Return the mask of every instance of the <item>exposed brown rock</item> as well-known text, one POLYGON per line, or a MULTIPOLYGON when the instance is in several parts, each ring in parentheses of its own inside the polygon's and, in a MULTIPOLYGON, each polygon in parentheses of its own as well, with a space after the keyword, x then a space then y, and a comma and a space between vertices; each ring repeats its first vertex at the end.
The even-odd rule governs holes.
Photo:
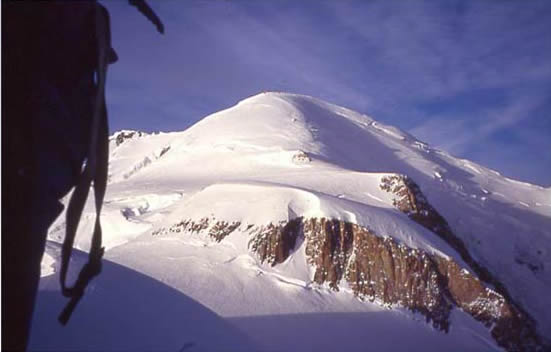
POLYGON ((306 240, 306 253, 309 263, 315 266, 314 281, 320 284, 326 282, 333 288, 338 290, 338 285, 343 278, 360 298, 380 301, 386 304, 398 304, 424 314, 435 326, 444 330, 448 330, 448 318, 451 307, 446 300, 438 272, 430 257, 424 253, 398 244, 393 239, 376 236, 366 228, 350 223, 337 220, 322 219, 308 219, 304 225, 304 233, 306 240))
POLYGON ((486 268, 481 265, 473 258, 462 240, 454 234, 446 220, 431 206, 417 184, 409 177, 402 175, 394 175, 392 176, 384 177, 380 186, 383 190, 396 194, 398 198, 394 200, 394 204, 398 209, 406 214, 413 220, 438 235, 460 254, 461 258, 468 264, 481 280, 494 286, 497 291, 512 302, 512 298, 504 285, 486 268))
POLYGON ((439 271, 447 282, 449 292, 456 305, 489 327, 493 326, 492 335, 500 345, 508 350, 520 351, 543 350, 542 343, 536 332, 535 322, 513 299, 501 281, 486 268, 479 264, 470 254, 463 241, 454 234, 446 220, 432 207, 415 182, 410 178, 404 175, 393 175, 382 178, 381 188, 396 195, 394 205, 411 219, 438 235, 460 254, 461 258, 465 261, 481 280, 494 287, 495 291, 486 287, 476 278, 460 267, 454 262, 435 257, 439 271))
POLYGON ((311 219, 304 224, 304 233, 306 240, 306 254, 309 259, 309 264, 313 265, 316 269, 314 276, 314 281, 318 283, 328 282, 332 288, 338 289, 338 283, 342 278, 348 258, 352 250, 353 236, 353 232, 350 224, 346 224, 339 221, 322 218, 321 220, 311 219))
POLYGON ((233 222, 229 223, 224 221, 217 221, 209 230, 209 236, 213 238, 218 242, 219 242, 239 227, 241 223, 239 222, 233 222))
POLYGON ((354 237, 357 242, 355 256, 351 262, 347 277, 350 285, 357 294, 368 297, 370 300, 377 299, 389 304, 398 304, 421 313, 426 316, 428 320, 432 320, 434 326, 447 332, 449 324, 448 319, 452 306, 447 302, 445 292, 446 288, 430 257, 422 252, 398 245, 395 241, 389 238, 379 238, 364 228, 358 227, 354 237))
POLYGON ((516 307, 515 303, 489 288, 484 286, 482 282, 462 268, 456 262, 437 257, 435 259, 440 273, 446 280, 449 294, 457 306, 491 329, 491 334, 499 345, 509 351, 543 351, 550 346, 545 347, 536 332, 534 320, 516 307))
POLYGON ((301 219, 297 218, 277 225, 271 223, 266 226, 256 227, 250 232, 253 236, 249 243, 249 248, 258 255, 261 261, 269 263, 273 266, 284 261, 289 256, 290 252, 295 246, 296 240, 301 233, 301 219))
POLYGON ((474 262, 469 253, 462 240, 454 234, 446 220, 431 206, 417 184, 407 176, 401 175, 393 175, 382 178, 380 188, 394 194, 398 197, 394 200, 394 206, 401 211, 409 216, 410 218, 424 227, 437 234, 442 238, 463 256, 465 256, 470 262, 474 262))
MULTIPOLYGON (((507 297, 497 290, 492 290, 474 275, 451 260, 406 246, 389 237, 383 237, 362 226, 339 220, 320 218, 307 219, 297 218, 289 221, 261 226, 249 224, 240 228, 251 235, 249 247, 261 260, 273 266, 286 260, 295 246, 298 238, 302 236, 305 241, 305 252, 308 263, 315 268, 313 281, 319 284, 326 284, 338 291, 341 284, 346 283, 360 299, 375 301, 391 306, 398 305, 424 315, 437 328, 447 332, 450 326, 449 315, 454 307, 461 309, 488 327, 497 343, 508 351, 542 351, 547 348, 537 334, 534 321, 507 297)), ((231 223, 203 218, 198 221, 185 220, 166 229, 159 229, 153 234, 189 232, 195 233, 204 232, 219 242, 242 225, 238 222, 231 223)), ((436 220, 427 224, 453 235, 445 220, 419 194, 404 186, 396 191, 403 196, 397 200, 397 207, 411 216, 416 214, 436 220)), ((392 192, 397 185, 389 185, 392 192)))
POLYGON ((451 260, 408 247, 389 237, 380 237, 365 227, 342 221, 322 218, 308 219, 297 218, 288 223, 272 224, 252 231, 253 237, 250 247, 262 260, 274 265, 285 260, 295 244, 297 236, 303 233, 306 245, 305 249, 308 263, 315 267, 314 281, 319 284, 327 283, 331 288, 338 290, 341 283, 345 281, 358 297, 391 305, 399 305, 423 314, 438 329, 448 331, 450 311, 455 307, 461 309, 489 328, 497 343, 509 351, 537 351, 545 348, 537 334, 532 319, 499 293, 487 287, 475 276, 451 260))
POLYGON ((203 218, 198 221, 189 220, 184 220, 167 228, 160 228, 152 232, 152 236, 170 233, 185 233, 183 232, 199 233, 208 229, 209 229, 208 235, 219 242, 225 237, 237 229, 241 224, 240 222, 236 222, 216 221, 211 227, 211 221, 207 218, 203 218))

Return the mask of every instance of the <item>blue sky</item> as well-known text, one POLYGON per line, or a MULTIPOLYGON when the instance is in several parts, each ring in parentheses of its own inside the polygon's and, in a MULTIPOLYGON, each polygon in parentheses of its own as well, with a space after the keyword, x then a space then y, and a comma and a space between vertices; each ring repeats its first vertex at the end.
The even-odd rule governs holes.
POLYGON ((113 44, 119 55, 119 62, 110 67, 108 79, 108 105, 112 129, 138 129, 148 131, 172 131, 185 129, 208 114, 231 106, 240 100, 263 91, 277 90, 310 95, 365 113, 382 122, 394 125, 437 147, 492 168, 510 177, 551 187, 551 15, 551 1, 465 1, 269 0, 149 0, 151 5, 164 22, 167 33, 161 37, 150 23, 125 1, 103 1, 111 13, 113 44))

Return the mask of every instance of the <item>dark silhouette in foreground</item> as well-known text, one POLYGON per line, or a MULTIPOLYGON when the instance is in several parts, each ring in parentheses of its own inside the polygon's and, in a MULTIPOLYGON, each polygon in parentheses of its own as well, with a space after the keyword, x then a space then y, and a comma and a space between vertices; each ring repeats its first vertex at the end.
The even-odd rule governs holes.
MULTIPOLYGON (((2 1, 2 244, 2 350, 19 351, 26 349, 37 288, 40 277, 40 266, 48 228, 64 208, 58 200, 76 186, 67 210, 67 231, 62 253, 61 282, 63 295, 71 299, 59 319, 62 324, 66 323, 88 284, 101 270, 101 231, 99 216, 106 185, 108 146, 108 129, 104 93, 107 65, 118 60, 110 42, 109 14, 106 9, 95 1, 52 1, 44 2, 2 1), (89 259, 73 287, 66 287, 65 280, 74 238, 82 210, 92 183, 94 188, 97 216, 89 259)), ((144 1, 129 1, 152 21, 160 31, 164 30, 161 22, 144 1)))

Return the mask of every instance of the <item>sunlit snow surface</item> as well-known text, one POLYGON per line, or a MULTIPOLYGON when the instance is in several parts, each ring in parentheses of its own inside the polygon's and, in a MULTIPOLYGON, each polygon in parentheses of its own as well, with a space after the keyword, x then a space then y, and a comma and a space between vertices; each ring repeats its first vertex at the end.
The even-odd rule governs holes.
MULTIPOLYGON (((195 315, 160 317, 156 304, 168 309, 163 295, 169 290, 174 303, 180 294, 184 303, 175 303, 181 309, 194 309, 217 319, 211 334, 225 334, 226 341, 239 341, 243 349, 230 347, 222 350, 336 350, 365 350, 377 340, 377 350, 442 350, 451 345, 461 350, 486 350, 496 348, 486 328, 459 311, 454 311, 450 335, 433 330, 421 317, 396 308, 392 310, 358 300, 346 289, 337 292, 311 283, 312 271, 306 264, 303 247, 299 242, 287 262, 273 267, 263 265, 248 251, 246 226, 274 223, 300 216, 337 218, 367 226, 380 236, 392 236, 402 243, 463 262, 446 243, 393 208, 392 195, 378 188, 382 177, 391 173, 407 174, 419 185, 431 204, 445 217, 456 234, 462 237, 474 257, 497 274, 517 300, 538 320, 541 332, 551 331, 551 310, 547 302, 551 289, 551 189, 514 181, 470 161, 458 159, 437 150, 399 130, 352 111, 305 96, 280 93, 265 93, 246 99, 230 109, 208 116, 184 132, 164 133, 131 138, 118 146, 111 142, 110 182, 102 216, 107 260, 130 268, 124 269, 110 263, 86 295, 76 313, 69 329, 55 329, 52 305, 59 306, 55 272, 56 244, 63 239, 64 221, 62 216, 50 229, 48 251, 43 264, 43 281, 31 346, 55 349, 134 349, 142 338, 148 341, 141 350, 178 350, 190 341, 185 350, 211 350, 214 336, 200 329, 177 340, 179 330, 194 324, 195 315), (218 244, 203 234, 151 235, 156 230, 189 219, 199 220, 205 218, 241 222, 241 227, 218 244), (146 334, 156 319, 164 319, 169 343, 161 342, 161 332, 129 342, 128 334, 146 334), (108 324, 91 332, 85 343, 70 339, 75 345, 64 345, 68 333, 79 337, 90 323, 96 325, 98 316, 108 324), (126 294, 132 296, 132 308, 125 301, 125 320, 113 320, 110 304, 117 306, 126 294), (102 340, 103 329, 115 326, 125 332, 102 340), (140 287, 134 290, 125 281, 140 276, 140 287), (109 304, 99 304, 109 296, 109 304), (111 295, 111 289, 123 292, 111 295)), ((88 201, 75 246, 87 251, 94 216, 93 201, 88 201)))

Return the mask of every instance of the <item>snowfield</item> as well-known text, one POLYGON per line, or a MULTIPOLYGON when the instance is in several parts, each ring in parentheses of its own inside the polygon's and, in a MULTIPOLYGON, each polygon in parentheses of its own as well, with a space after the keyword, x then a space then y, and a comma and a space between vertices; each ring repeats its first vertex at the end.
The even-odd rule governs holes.
MULTIPOLYGON (((380 236, 389 236, 410 247, 451 259, 468 268, 458 253, 437 235, 411 220, 394 206, 395 195, 380 189, 382 177, 395 174, 409 175, 464 243, 473 257, 504 282, 513 297, 537 321, 539 333, 551 339, 551 311, 548 298, 551 293, 551 189, 507 179, 492 170, 435 149, 396 128, 378 122, 365 115, 306 96, 283 93, 263 93, 244 100, 233 107, 207 117, 183 132, 148 134, 123 131, 111 138, 109 182, 102 218, 106 262, 103 273, 92 283, 67 328, 60 327, 55 321, 64 301, 59 291, 57 276, 58 244, 64 237, 64 216, 60 217, 50 229, 48 247, 43 263, 43 276, 30 346, 35 350, 271 351, 349 351, 382 350, 439 351, 453 348, 463 351, 499 350, 488 329, 460 310, 454 309, 448 335, 427 325, 423 316, 404 309, 360 300, 345 285, 338 291, 313 283, 313 268, 307 264, 304 243, 299 240, 286 262, 273 266, 261 262, 249 247, 249 227, 285 222, 299 217, 337 219, 367 227, 380 236), (204 218, 238 224, 234 231, 218 243, 204 231, 155 235, 185 220, 201 222, 204 218)), ((94 222, 93 199, 88 200, 75 243, 77 249, 87 251, 94 222)), ((74 269, 82 264, 83 255, 78 253, 72 263, 74 269)))

